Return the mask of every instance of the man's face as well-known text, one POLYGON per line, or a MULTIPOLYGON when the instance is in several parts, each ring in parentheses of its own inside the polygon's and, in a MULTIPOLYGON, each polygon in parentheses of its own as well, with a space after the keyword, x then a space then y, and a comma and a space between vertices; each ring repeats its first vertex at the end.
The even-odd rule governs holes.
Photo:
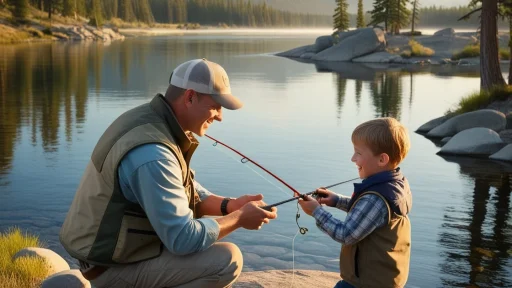
POLYGON ((222 106, 213 100, 212 96, 205 94, 201 94, 193 91, 194 95, 190 98, 191 100, 189 104, 190 118, 190 131, 199 136, 203 136, 206 132, 206 131, 213 122, 214 121, 222 121, 222 106))

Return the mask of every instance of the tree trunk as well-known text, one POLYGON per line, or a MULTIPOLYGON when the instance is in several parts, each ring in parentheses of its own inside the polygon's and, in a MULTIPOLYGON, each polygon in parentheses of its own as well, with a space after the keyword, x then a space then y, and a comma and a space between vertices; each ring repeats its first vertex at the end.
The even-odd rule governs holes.
POLYGON ((38 2, 38 6, 39 10, 44 11, 44 5, 43 4, 44 0, 39 0, 38 2))
POLYGON ((510 55, 509 58, 509 72, 508 81, 508 85, 512 85, 512 16, 508 16, 509 24, 509 43, 508 43, 510 55))
POLYGON ((481 90, 489 90, 495 86, 505 86, 506 84, 503 78, 499 64, 497 34, 497 15, 498 9, 497 0, 487 0, 482 1, 481 24, 480 60, 481 90))

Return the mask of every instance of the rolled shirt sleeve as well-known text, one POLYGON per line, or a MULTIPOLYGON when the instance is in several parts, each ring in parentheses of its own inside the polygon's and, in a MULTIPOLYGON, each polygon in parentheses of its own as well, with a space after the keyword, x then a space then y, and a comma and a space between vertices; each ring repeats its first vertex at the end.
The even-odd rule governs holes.
MULTIPOLYGON (((205 250, 213 244, 218 239, 220 228, 218 224, 214 219, 208 218, 194 219, 193 214, 189 207, 189 203, 183 184, 181 168, 176 157, 167 147, 157 144, 146 144, 131 151, 123 158, 118 169, 119 179, 122 192, 128 200, 139 204, 144 210, 155 231, 170 252, 179 255, 184 255, 205 250)), ((196 189, 202 199, 208 197, 211 193, 196 182, 196 189)))

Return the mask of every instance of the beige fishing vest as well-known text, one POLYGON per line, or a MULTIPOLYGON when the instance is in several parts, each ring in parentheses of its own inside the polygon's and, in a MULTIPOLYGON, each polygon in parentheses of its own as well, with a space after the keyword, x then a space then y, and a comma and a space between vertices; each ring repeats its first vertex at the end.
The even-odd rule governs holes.
POLYGON ((393 212, 390 207, 385 198, 378 193, 374 192, 364 192, 352 206, 351 210, 363 195, 370 194, 374 194, 380 197, 386 204, 390 216, 388 220, 388 224, 375 230, 369 235, 354 245, 343 245, 340 256, 340 275, 343 280, 358 288, 365 288, 369 287, 382 288, 402 288, 407 281, 409 272, 410 253, 411 245, 411 228, 408 216, 401 216, 393 212))
POLYGON ((71 256, 94 265, 114 266, 118 264, 134 263, 159 256, 164 246, 153 228, 141 206, 128 201, 121 192, 118 179, 118 166, 123 157, 131 150, 137 146, 149 143, 157 143, 167 146, 177 158, 181 166, 183 182, 189 202, 189 207, 195 215, 195 206, 199 198, 193 186, 193 176, 188 164, 198 144, 192 136, 188 137, 178 123, 172 110, 161 94, 157 94, 151 102, 137 107, 126 112, 116 119, 107 129, 101 137, 94 149, 60 232, 60 242, 71 256))

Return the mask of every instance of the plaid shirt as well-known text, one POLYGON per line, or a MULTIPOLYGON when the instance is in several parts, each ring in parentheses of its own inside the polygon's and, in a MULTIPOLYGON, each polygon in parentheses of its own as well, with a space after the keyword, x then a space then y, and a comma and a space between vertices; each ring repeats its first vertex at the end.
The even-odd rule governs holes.
MULTIPOLYGON (((388 211, 385 202, 379 197, 372 194, 361 196, 359 200, 348 214, 344 222, 333 217, 333 215, 321 206, 314 210, 313 216, 316 220, 317 227, 325 233, 329 235, 332 239, 345 245, 352 245, 363 239, 376 229, 387 224, 388 220, 388 211)), ((342 195, 338 195, 339 199, 336 207, 346 212, 351 198, 342 195)))

